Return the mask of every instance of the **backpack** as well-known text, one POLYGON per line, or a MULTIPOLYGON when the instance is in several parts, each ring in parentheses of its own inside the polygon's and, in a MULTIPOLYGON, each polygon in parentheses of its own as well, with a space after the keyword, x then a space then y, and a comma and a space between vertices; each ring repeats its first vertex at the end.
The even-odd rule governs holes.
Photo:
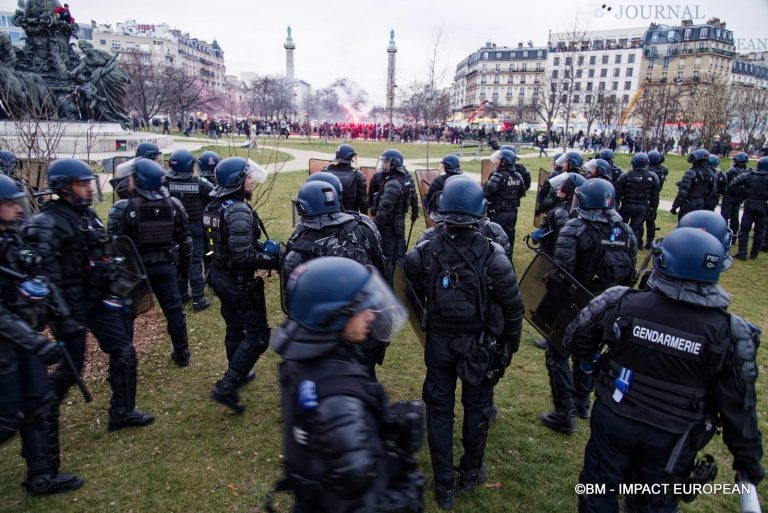
POLYGON ((614 225, 601 224, 594 229, 598 231, 599 238, 600 256, 596 259, 597 265, 594 275, 597 279, 593 278, 593 282, 597 281, 602 287, 607 288, 617 285, 631 285, 634 280, 634 266, 629 252, 631 240, 631 236, 625 224, 618 223, 614 225))
POLYGON ((354 233, 358 225, 358 221, 350 220, 336 227, 337 231, 327 234, 327 230, 318 230, 306 231, 300 235, 299 239, 292 243, 286 250, 307 254, 312 258, 327 256, 337 256, 354 260, 367 266, 372 263, 364 246, 365 242, 354 233))
POLYGON ((431 240, 428 247, 431 263, 425 274, 426 281, 428 322, 432 327, 469 332, 476 331, 484 326, 488 307, 487 301, 486 270, 487 260, 493 252, 488 239, 478 236, 467 250, 461 251, 443 236, 431 240))

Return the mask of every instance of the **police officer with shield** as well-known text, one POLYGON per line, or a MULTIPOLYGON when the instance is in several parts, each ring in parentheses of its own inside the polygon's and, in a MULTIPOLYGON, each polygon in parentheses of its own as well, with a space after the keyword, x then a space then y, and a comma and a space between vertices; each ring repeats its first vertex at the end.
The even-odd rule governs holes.
POLYGON ((434 488, 438 505, 443 509, 452 509, 456 490, 472 491, 487 479, 487 469, 483 462, 489 426, 495 412, 493 405, 493 387, 503 375, 519 345, 524 310, 515 274, 510 262, 501 247, 490 241, 476 230, 476 226, 483 218, 486 206, 482 188, 473 180, 454 177, 447 180, 438 205, 438 212, 442 221, 438 236, 420 242, 406 257, 404 271, 416 295, 427 310, 425 356, 427 371, 423 388, 423 398, 427 408, 427 433, 434 475, 434 488), (458 481, 454 477, 453 454, 453 435, 455 392, 457 379, 461 380, 464 412, 462 441, 465 454, 460 459, 458 481))
POLYGON ((183 303, 191 299, 194 312, 200 312, 211 306, 211 301, 204 296, 204 286, 202 265, 203 253, 203 243, 202 213, 210 198, 210 194, 215 187, 207 179, 199 176, 194 176, 195 158, 193 154, 187 150, 181 149, 173 152, 169 159, 169 169, 166 173, 167 185, 170 195, 178 199, 183 205, 188 217, 187 225, 192 242, 192 251, 188 267, 178 266, 178 284, 183 303), (191 298, 189 293, 191 288, 191 298))
MULTIPOLYGON (((756 355, 759 330, 736 315, 726 312, 731 297, 717 285, 725 257, 723 243, 710 234, 696 228, 678 228, 663 238, 654 261, 654 270, 644 291, 615 286, 595 298, 568 327, 565 340, 575 356, 584 359, 594 371, 597 400, 592 411, 591 433, 580 478, 580 483, 603 483, 608 491, 605 495, 580 494, 579 512, 618 512, 618 483, 633 483, 648 486, 696 482, 693 472, 696 455, 716 433, 716 425, 722 425, 723 440, 733 456, 733 467, 737 481, 749 481, 755 485, 765 476, 760 461, 763 453, 762 436, 757 424, 755 383, 757 375, 756 355)), ((627 496, 625 500, 638 511, 677 511, 676 505, 681 497, 670 492, 627 496)))
POLYGON ((381 385, 371 378, 361 361, 359 345, 369 338, 391 339, 405 320, 405 311, 375 268, 340 257, 324 257, 300 264, 290 276, 287 286, 288 319, 277 329, 271 345, 283 360, 279 367, 283 427, 283 449, 286 478, 278 484, 277 490, 291 490, 295 499, 294 513, 328 513, 360 511, 415 513, 422 511, 423 476, 419 475, 417 454, 423 439, 423 405, 417 401, 390 404, 381 385))
POLYGON ((754 224, 754 236, 749 258, 754 259, 758 256, 762 246, 768 220, 768 157, 762 157, 757 164, 757 168, 742 174, 732 182, 732 187, 737 189, 741 188, 745 191, 744 196, 744 211, 742 216, 738 238, 738 251, 734 258, 741 260, 746 260, 750 233, 754 224))
POLYGON ((430 184, 425 199, 426 204, 425 206, 430 214, 436 211, 438 197, 444 186, 445 181, 450 177, 462 174, 460 158, 454 154, 449 154, 444 156, 441 160, 440 166, 443 173, 434 178, 430 184))
POLYGON ((340 199, 343 210, 363 213, 367 212, 369 207, 366 189, 367 185, 365 177, 361 171, 353 166, 352 164, 357 154, 353 146, 348 144, 342 144, 337 147, 335 154, 335 161, 322 170, 331 173, 339 179, 342 185, 342 195, 340 199))
POLYGON ((107 232, 116 236, 126 235, 134 242, 146 270, 152 291, 157 298, 167 322, 167 330, 172 342, 171 360, 180 367, 188 367, 190 356, 187 326, 177 281, 177 266, 186 266, 192 251, 192 241, 187 228, 187 217, 183 206, 177 198, 169 197, 163 186, 165 174, 161 166, 153 160, 144 158, 136 160, 134 173, 131 178, 133 191, 130 198, 117 201, 109 212, 107 232))
POLYGON ((490 205, 492 213, 488 216, 503 228, 507 235, 513 252, 515 236, 517 213, 520 204, 520 200, 526 192, 524 181, 515 168, 516 155, 509 150, 499 150, 492 155, 490 160, 496 166, 493 172, 483 187, 484 196, 490 205))
POLYGON ((224 342, 228 364, 227 369, 221 379, 216 382, 210 393, 211 398, 240 414, 246 409, 239 396, 237 388, 256 378, 252 370, 259 357, 268 347, 271 331, 267 318, 264 290, 264 278, 256 274, 257 270, 278 269, 277 245, 272 241, 266 246, 259 241, 261 235, 260 220, 248 201, 252 199, 254 182, 263 183, 267 177, 267 171, 254 162, 240 157, 230 157, 220 161, 215 170, 218 185, 211 195, 213 199, 205 209, 203 215, 203 225, 206 236, 206 251, 211 254, 211 266, 210 283, 221 302, 221 314, 226 325, 224 342))
POLYGON ((735 178, 747 172, 747 167, 749 160, 747 153, 743 152, 739 152, 734 155, 732 160, 733 166, 726 172, 727 188, 722 200, 720 212, 722 216, 729 225, 734 234, 738 234, 740 225, 740 221, 739 216, 741 204, 744 198, 745 191, 743 185, 737 187, 733 186, 735 178))
MULTIPOLYGON (((23 230, 24 237, 42 259, 41 270, 60 290, 73 320, 82 326, 82 330, 70 330, 53 323, 54 331, 64 343, 71 355, 78 372, 82 372, 85 354, 86 327, 97 338, 101 350, 109 355, 108 380, 112 388, 107 429, 113 431, 128 427, 144 426, 154 421, 154 416, 135 407, 137 360, 132 341, 132 321, 125 307, 112 301, 115 263, 105 246, 106 238, 103 224, 92 207, 94 193, 92 182, 97 179, 85 162, 75 159, 58 159, 49 164, 46 174, 48 190, 59 197, 45 204, 41 212, 33 217, 23 230)), ((59 365, 51 376, 51 391, 53 395, 49 420, 51 424, 52 447, 58 448, 58 436, 59 406, 76 379, 68 365, 59 365)))
MULTIPOLYGON (((53 285, 34 278, 38 271, 37 258, 22 239, 17 230, 29 206, 25 205, 27 196, 8 175, 0 175, 0 267, 0 371, 0 445, 9 440, 17 430, 21 437, 22 455, 27 465, 27 479, 23 484, 28 493, 34 496, 69 492, 80 488, 84 482, 77 476, 60 471, 53 463, 59 460, 58 446, 52 447, 49 443, 49 426, 47 420, 50 399, 47 366, 59 362, 62 352, 57 344, 48 340, 38 332, 44 327, 49 308, 47 302, 53 302, 53 285)), ((60 310, 57 315, 69 315, 60 310)))

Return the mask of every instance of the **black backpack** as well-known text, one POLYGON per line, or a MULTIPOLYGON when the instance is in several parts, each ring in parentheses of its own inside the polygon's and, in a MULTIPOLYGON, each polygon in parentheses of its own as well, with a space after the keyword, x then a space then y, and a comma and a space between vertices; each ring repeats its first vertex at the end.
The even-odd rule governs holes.
POLYGON ((367 266, 372 263, 364 247, 365 241, 354 233, 359 221, 351 220, 334 227, 336 230, 328 234, 328 229, 307 231, 300 235, 300 238, 288 246, 286 250, 309 254, 313 258, 325 256, 337 256, 354 260, 367 266))
POLYGON ((617 285, 631 285, 634 280, 634 267, 629 251, 631 244, 631 235, 623 222, 612 225, 601 224, 595 227, 599 237, 600 256, 596 259, 597 265, 593 280, 605 288, 617 285))

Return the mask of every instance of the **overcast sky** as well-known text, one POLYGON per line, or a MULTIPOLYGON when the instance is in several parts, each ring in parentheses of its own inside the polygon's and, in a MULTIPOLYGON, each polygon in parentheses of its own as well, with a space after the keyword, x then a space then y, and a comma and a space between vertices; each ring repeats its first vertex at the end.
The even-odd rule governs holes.
MULTIPOLYGON (((426 80, 425 70, 435 47, 436 34, 442 29, 443 44, 437 58, 437 71, 443 72, 443 85, 450 85, 457 63, 490 40, 498 46, 517 46, 518 42, 532 41, 535 47, 546 45, 549 30, 559 32, 576 19, 590 30, 617 28, 646 27, 653 21, 679 25, 679 19, 649 19, 652 5, 678 5, 681 12, 687 7, 699 24, 714 16, 722 18, 743 48, 768 47, 768 0, 691 0, 616 0, 612 1, 556 0, 286 0, 278 1, 234 0, 69 0, 71 12, 78 23, 115 23, 135 19, 138 23, 155 24, 166 23, 210 43, 215 37, 224 51, 227 73, 240 77, 240 72, 253 72, 263 75, 285 75, 285 31, 290 24, 296 49, 294 53, 296 77, 310 83, 314 89, 325 87, 338 78, 350 77, 369 93, 369 103, 384 105, 386 89, 387 49, 390 30, 394 28, 397 47, 397 83, 402 87, 416 80, 426 80)), ((16 10, 16 0, 0 0, 2 10, 16 10)))

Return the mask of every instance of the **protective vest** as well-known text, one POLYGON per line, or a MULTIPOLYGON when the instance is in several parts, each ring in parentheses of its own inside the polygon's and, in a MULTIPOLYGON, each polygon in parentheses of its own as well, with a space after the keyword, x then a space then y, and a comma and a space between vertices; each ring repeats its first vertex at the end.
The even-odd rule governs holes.
POLYGON ((297 239, 287 247, 287 251, 294 251, 308 255, 312 258, 324 256, 337 256, 354 260, 365 265, 372 264, 364 245, 366 241, 356 232, 359 222, 353 219, 342 224, 317 230, 308 230, 299 235, 297 239))
POLYGON ((669 173, 668 168, 662 165, 654 166, 649 166, 649 170, 655 174, 659 180, 660 188, 664 185, 666 179, 669 173))
POLYGON ((603 290, 616 285, 632 285, 634 269, 632 264, 631 247, 631 230, 623 223, 610 224, 604 223, 587 223, 598 242, 597 251, 590 260, 590 274, 591 278, 583 283, 589 290, 603 290))
POLYGON ((487 198, 496 212, 511 211, 516 210, 520 204, 520 198, 524 195, 525 189, 524 183, 522 177, 515 171, 501 170, 494 172, 501 176, 499 183, 499 187, 491 197, 487 198))
POLYGON ((202 218, 202 214, 205 204, 201 196, 202 192, 200 187, 199 178, 195 176, 190 176, 189 178, 181 179, 168 178, 168 189, 170 194, 180 200, 188 215, 190 222, 199 222, 202 218))
POLYGON ((747 169, 732 167, 726 173, 726 178, 728 183, 726 188, 725 197, 733 201, 741 201, 745 195, 745 184, 742 183, 738 186, 734 186, 734 180, 750 170, 747 169))
POLYGON ((355 187, 355 180, 356 176, 354 167, 348 166, 344 169, 340 169, 335 166, 328 166, 323 170, 331 173, 339 179, 342 185, 342 192, 340 201, 345 210, 354 210, 357 205, 357 187, 355 187))
POLYGON ((211 257, 212 264, 224 269, 231 269, 231 254, 227 245, 223 241, 222 227, 223 215, 227 208, 232 205, 233 200, 229 199, 222 202, 215 201, 209 204, 204 210, 202 218, 202 222, 204 233, 204 254, 211 257))
POLYGON ((408 203, 409 199, 414 192, 414 186, 413 182, 409 176, 405 176, 398 172, 395 172, 384 178, 381 184, 380 192, 376 197, 375 209, 378 213, 382 213, 391 218, 396 218, 403 217, 408 209, 408 203), (399 185, 390 182, 397 181, 399 185))
POLYGON ((703 168, 693 168, 694 176, 688 198, 690 200, 706 198, 713 194, 715 187, 715 176, 711 169, 705 167, 703 168))
POLYGON ((429 327, 466 333, 475 333, 484 329, 488 308, 486 270, 488 258, 494 253, 488 239, 478 234, 468 246, 457 247, 441 235, 431 240, 424 249, 425 263, 424 275, 425 277, 424 288, 427 298, 427 315, 429 327))
POLYGON ((710 410, 706 386, 708 378, 720 370, 724 363, 725 348, 720 341, 728 340, 730 320, 726 311, 718 309, 705 309, 668 298, 659 293, 630 290, 604 325, 603 339, 616 341, 601 366, 601 372, 596 384, 596 395, 617 414, 681 435, 695 424, 702 422, 710 410))
POLYGON ((145 264, 165 263, 173 261, 170 252, 175 244, 174 238, 175 214, 172 201, 166 198, 155 200, 149 200, 139 196, 129 199, 129 208, 126 213, 131 219, 133 229, 126 231, 133 240, 145 264))
POLYGON ((745 201, 750 202, 761 203, 768 200, 768 173, 753 171, 749 174, 748 184, 745 189, 746 194, 745 201))
POLYGON ((650 172, 632 170, 627 173, 619 181, 623 183, 623 192, 621 201, 628 203, 639 203, 647 206, 651 198, 651 191, 653 190, 654 182, 653 176, 650 172))

